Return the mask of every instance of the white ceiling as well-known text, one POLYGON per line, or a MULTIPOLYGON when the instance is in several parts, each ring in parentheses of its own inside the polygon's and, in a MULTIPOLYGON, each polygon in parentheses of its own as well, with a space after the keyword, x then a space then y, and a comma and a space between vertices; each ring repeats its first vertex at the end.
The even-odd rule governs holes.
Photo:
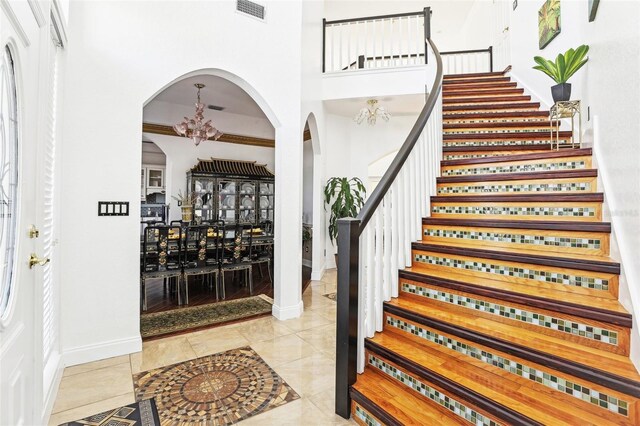
POLYGON ((265 115, 261 109, 256 103, 243 89, 231 82, 220 77, 208 75, 202 75, 185 79, 178 82, 169 87, 157 95, 152 101, 161 101, 184 106, 195 106, 197 91, 193 84, 201 83, 206 85, 201 91, 201 101, 206 105, 213 105, 223 107, 225 112, 266 119, 265 115))
MULTIPOLYGON (((384 107, 392 116, 414 116, 419 114, 423 107, 425 102, 425 94, 413 94, 409 95, 373 97, 379 101, 378 105, 384 107)), ((324 101, 327 111, 332 114, 348 117, 354 117, 363 107, 367 107, 366 103, 369 97, 355 98, 331 100, 324 101)))

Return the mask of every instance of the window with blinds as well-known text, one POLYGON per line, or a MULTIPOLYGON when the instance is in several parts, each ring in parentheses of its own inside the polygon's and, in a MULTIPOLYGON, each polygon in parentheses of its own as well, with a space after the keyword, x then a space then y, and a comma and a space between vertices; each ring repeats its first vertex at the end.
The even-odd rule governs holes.
MULTIPOLYGON (((56 194, 57 183, 56 162, 56 141, 58 86, 58 43, 53 39, 53 46, 50 53, 49 63, 50 77, 48 84, 47 105, 46 140, 43 141, 43 187, 43 211, 41 229, 43 256, 53 260, 55 256, 57 205, 56 194)), ((43 333, 42 338, 44 361, 46 363, 57 343, 58 335, 58 312, 59 302, 58 297, 59 285, 56 281, 55 268, 58 262, 53 261, 43 265, 43 333)))

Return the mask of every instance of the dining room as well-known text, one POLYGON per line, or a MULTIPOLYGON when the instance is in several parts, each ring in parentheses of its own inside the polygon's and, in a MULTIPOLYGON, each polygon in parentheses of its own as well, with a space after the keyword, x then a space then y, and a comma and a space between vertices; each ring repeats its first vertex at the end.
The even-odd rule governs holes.
POLYGON ((223 78, 211 75, 198 75, 181 80, 164 89, 144 107, 140 196, 140 289, 141 335, 145 340, 271 315, 274 291, 273 279, 275 191, 274 159, 275 155, 274 128, 258 105, 242 88, 223 78))

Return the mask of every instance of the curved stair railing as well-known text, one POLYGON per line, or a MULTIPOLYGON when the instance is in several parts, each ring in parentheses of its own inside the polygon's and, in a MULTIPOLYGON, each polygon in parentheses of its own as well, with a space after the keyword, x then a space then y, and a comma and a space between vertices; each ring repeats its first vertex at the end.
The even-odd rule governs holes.
POLYGON ((351 409, 350 388, 356 381, 356 374, 364 370, 364 339, 383 329, 383 302, 398 296, 398 270, 411 265, 411 242, 421 238, 421 218, 430 215, 429 196, 435 194, 436 183, 442 152, 442 98, 443 64, 439 51, 430 37, 429 20, 425 24, 425 37, 436 59, 437 67, 436 76, 421 113, 395 158, 356 218, 346 218, 338 220, 338 265, 335 410, 336 414, 349 419, 351 409))

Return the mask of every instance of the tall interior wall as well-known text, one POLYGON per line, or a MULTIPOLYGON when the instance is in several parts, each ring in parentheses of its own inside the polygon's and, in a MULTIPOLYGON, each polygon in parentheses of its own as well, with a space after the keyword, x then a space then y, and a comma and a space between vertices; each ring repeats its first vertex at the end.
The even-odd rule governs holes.
MULTIPOLYGON (((616 1, 600 2, 595 20, 588 22, 588 0, 561 1, 561 32, 541 51, 538 46, 538 11, 543 2, 520 1, 518 7, 511 12, 510 29, 513 76, 548 107, 553 104, 549 87, 555 83, 541 72, 532 69, 536 55, 551 59, 571 48, 586 44, 590 46, 589 62, 572 77, 572 99, 581 100, 583 119, 583 136, 585 144, 593 147, 599 173, 600 190, 605 192, 606 209, 604 220, 611 221, 616 244, 612 244, 612 256, 622 262, 621 301, 629 311, 640 312, 640 265, 636 255, 640 242, 640 144, 638 137, 640 129, 640 45, 640 1, 616 1)), ((640 368, 640 316, 636 314, 632 337, 632 359, 640 368)))

